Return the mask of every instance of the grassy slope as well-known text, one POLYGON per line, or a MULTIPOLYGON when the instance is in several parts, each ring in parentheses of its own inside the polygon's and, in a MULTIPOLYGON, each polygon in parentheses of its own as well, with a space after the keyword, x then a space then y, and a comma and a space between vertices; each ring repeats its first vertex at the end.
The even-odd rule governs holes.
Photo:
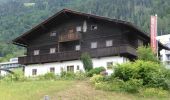
POLYGON ((33 81, 29 82, 25 82, 9 83, 0 83, 0 100, 39 100, 43 99, 44 95, 50 95, 50 96, 54 94, 52 93, 57 93, 58 91, 62 91, 72 85, 75 82, 69 81, 33 81))
POLYGON ((8 83, 0 83, 0 100, 43 100, 44 95, 49 95, 51 99, 52 100, 170 100, 167 98, 147 98, 139 97, 135 95, 123 93, 110 92, 98 90, 95 90, 88 82, 84 81, 32 81, 30 82, 26 82, 8 83))

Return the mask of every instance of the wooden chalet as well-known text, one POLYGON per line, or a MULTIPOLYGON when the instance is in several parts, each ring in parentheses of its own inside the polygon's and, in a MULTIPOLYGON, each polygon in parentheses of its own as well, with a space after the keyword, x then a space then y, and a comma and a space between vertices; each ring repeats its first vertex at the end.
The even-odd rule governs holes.
MULTIPOLYGON (((26 56, 19 57, 19 63, 24 65, 35 64, 39 64, 53 62, 61 62, 80 59, 80 55, 85 52, 88 52, 93 58, 97 58, 113 56, 122 56, 131 59, 136 59, 137 55, 136 51, 139 46, 144 45, 148 45, 150 42, 150 37, 145 33, 129 22, 125 21, 98 16, 90 14, 83 13, 66 9, 64 9, 54 15, 25 33, 14 40, 13 41, 14 44, 25 47, 27 49, 26 56)), ((159 49, 166 48, 166 47, 159 43, 159 49)))

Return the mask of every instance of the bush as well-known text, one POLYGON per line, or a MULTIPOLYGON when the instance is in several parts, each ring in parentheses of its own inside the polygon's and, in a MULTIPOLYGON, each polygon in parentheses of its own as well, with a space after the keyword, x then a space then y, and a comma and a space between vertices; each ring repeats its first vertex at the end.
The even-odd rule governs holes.
POLYGON ((148 61, 157 62, 161 62, 157 59, 156 55, 152 52, 152 50, 150 46, 142 46, 137 49, 138 58, 139 60, 148 61))
POLYGON ((94 76, 90 78, 90 82, 93 84, 99 83, 104 81, 104 76, 100 75, 94 75, 94 76))
POLYGON ((71 79, 75 79, 76 76, 74 72, 67 72, 63 71, 62 73, 61 71, 61 78, 70 80, 71 79))
POLYGON ((91 70, 88 72, 87 71, 87 76, 90 77, 91 77, 95 74, 99 74, 104 71, 105 71, 105 68, 103 67, 97 67, 99 68, 95 68, 91 70))
POLYGON ((140 88, 142 87, 143 83, 143 81, 141 80, 135 79, 131 79, 125 82, 123 82, 122 86, 121 84, 121 89, 126 92, 133 93, 137 93, 140 88))
POLYGON ((19 70, 14 70, 14 74, 10 74, 6 75, 3 79, 5 81, 26 81, 27 79, 24 75, 22 70, 21 70, 17 69, 19 70))
POLYGON ((56 80, 56 76, 55 73, 47 73, 41 76, 39 76, 39 79, 42 80, 56 80))
POLYGON ((84 68, 86 71, 90 71, 93 67, 92 59, 91 58, 89 54, 87 53, 83 53, 81 56, 81 60, 83 64, 84 68))
POLYGON ((86 75, 87 76, 85 73, 81 72, 76 72, 75 75, 75 79, 78 80, 82 80, 86 79, 86 75))
POLYGON ((150 87, 161 87, 165 89, 169 88, 168 87, 166 81, 165 82, 166 78, 165 69, 159 64, 154 62, 146 61, 136 60, 138 61, 126 63, 125 64, 117 65, 119 66, 115 68, 115 72, 113 76, 112 74, 112 77, 116 77, 126 82, 127 81, 129 81, 131 79, 136 79, 143 80, 143 85, 150 87))
POLYGON ((139 94, 144 97, 155 97, 153 96, 158 97, 168 97, 169 94, 168 91, 164 90, 161 88, 142 88, 144 89, 140 89, 139 94))

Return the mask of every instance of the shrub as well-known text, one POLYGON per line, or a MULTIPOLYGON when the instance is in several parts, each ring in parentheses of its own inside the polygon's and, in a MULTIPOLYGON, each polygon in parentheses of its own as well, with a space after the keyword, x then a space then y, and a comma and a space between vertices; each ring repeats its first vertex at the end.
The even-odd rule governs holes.
POLYGON ((76 74, 75 76, 74 72, 67 72, 63 71, 62 73, 61 71, 61 78, 70 80, 71 79, 75 79, 76 74))
POLYGON ((95 68, 91 70, 88 72, 87 71, 87 76, 90 77, 91 77, 95 74, 99 74, 104 71, 105 71, 105 68, 103 67, 97 67, 99 68, 95 68))
POLYGON ((3 79, 5 81, 26 81, 27 79, 24 75, 22 70, 18 69, 19 70, 14 70, 14 74, 10 74, 6 75, 3 79))
POLYGON ((144 89, 140 89, 139 94, 144 97, 155 97, 153 96, 158 97, 168 97, 169 94, 168 91, 164 90, 161 88, 142 88, 144 89))
POLYGON ((125 82, 123 82, 122 86, 121 84, 121 89, 124 91, 132 93, 137 93, 140 88, 142 87, 143 81, 141 80, 135 79, 131 79, 125 82))
POLYGON ((164 70, 165 70, 161 65, 155 62, 146 61, 136 60, 138 61, 122 64, 115 68, 115 72, 113 76, 112 74, 112 77, 119 77, 117 78, 121 79, 126 82, 127 81, 131 79, 138 79, 143 80, 143 85, 150 87, 161 87, 165 89, 168 87, 166 82, 165 81, 166 75, 164 70))
POLYGON ((83 64, 84 68, 86 71, 90 71, 93 67, 92 59, 91 58, 89 54, 87 53, 83 53, 81 56, 81 60, 83 64))
POLYGON ((42 80, 56 80, 56 76, 55 73, 47 73, 41 76, 39 76, 39 79, 42 80))
POLYGON ((170 80, 170 69, 166 69, 165 74, 166 72, 166 78, 170 80))
POLYGON ((78 80, 82 80, 86 79, 86 74, 82 72, 76 72, 75 75, 75 79, 78 80))
POLYGON ((104 78, 104 76, 100 75, 94 75, 94 76, 90 78, 90 82, 93 84, 94 84, 98 83, 103 82, 104 78))
POLYGON ((156 56, 153 52, 150 46, 142 46, 137 49, 138 59, 141 60, 146 61, 159 62, 159 61, 156 56))

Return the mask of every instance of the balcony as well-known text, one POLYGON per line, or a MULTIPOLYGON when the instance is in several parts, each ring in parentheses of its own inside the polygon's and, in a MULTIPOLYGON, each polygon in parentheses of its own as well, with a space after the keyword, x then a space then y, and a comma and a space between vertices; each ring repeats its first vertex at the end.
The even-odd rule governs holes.
POLYGON ((88 52, 91 56, 92 57, 94 58, 99 57, 114 56, 114 55, 129 54, 134 56, 138 55, 136 53, 136 49, 132 47, 129 45, 124 45, 120 46, 110 47, 100 48, 92 49, 86 48, 88 49, 84 49, 81 51, 73 51, 63 52, 52 54, 47 54, 39 55, 33 56, 35 55, 29 56, 19 57, 19 63, 24 65, 31 64, 43 63, 54 62, 66 61, 80 59, 80 57, 82 52, 88 52))
POLYGON ((63 34, 59 36, 59 42, 65 42, 79 40, 80 39, 80 35, 76 33, 69 33, 67 34, 63 34))

